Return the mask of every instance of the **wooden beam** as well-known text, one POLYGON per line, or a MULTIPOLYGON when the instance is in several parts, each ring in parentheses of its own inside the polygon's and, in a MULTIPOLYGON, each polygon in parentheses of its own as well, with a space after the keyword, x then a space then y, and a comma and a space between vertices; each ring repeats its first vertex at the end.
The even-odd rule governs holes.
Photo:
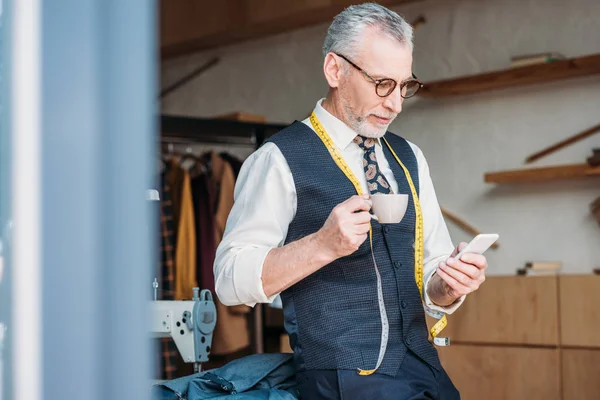
MULTIPOLYGON (((459 227, 465 231, 475 236, 483 233, 477 229, 466 221, 443 207, 440 207, 442 212, 443 216, 454 223, 459 227)), ((498 242, 495 242, 490 246, 495 249, 499 247, 498 242)))
POLYGON ((436 97, 472 94, 491 90, 525 86, 525 85, 545 83, 566 79, 591 75, 600 73, 600 54, 590 55, 547 63, 503 70, 433 82, 426 83, 417 95, 427 97, 436 97))
POLYGON ((527 169, 496 172, 485 174, 485 183, 507 184, 516 183, 526 183, 540 181, 547 181, 564 179, 596 176, 600 178, 600 167, 591 167, 586 164, 576 164, 572 165, 568 165, 527 169))
POLYGON ((525 162, 530 163, 557 151, 572 144, 582 140, 600 131, 600 124, 599 124, 573 136, 568 138, 547 148, 527 157, 525 162))
MULTIPOLYGON (((304 0, 292 1, 270 0, 224 0, 217 2, 210 0, 162 0, 160 4, 160 37, 162 58, 172 58, 190 53, 285 32, 317 24, 331 22, 332 18, 349 5, 362 3, 355 0, 304 0)), ((388 7, 421 0, 381 0, 377 3, 388 7)))

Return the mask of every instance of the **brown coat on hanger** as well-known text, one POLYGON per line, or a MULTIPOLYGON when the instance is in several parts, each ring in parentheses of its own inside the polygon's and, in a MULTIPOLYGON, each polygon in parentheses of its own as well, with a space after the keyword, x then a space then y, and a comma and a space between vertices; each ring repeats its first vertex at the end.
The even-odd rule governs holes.
MULTIPOLYGON (((250 346, 250 331, 248 327, 248 314, 252 308, 245 305, 228 307, 219 302, 215 295, 215 302, 217 309, 217 321, 214 333, 211 354, 220 355, 228 354, 250 346)), ((234 202, 235 175, 231 166, 216 153, 212 152, 210 156, 211 161, 212 179, 217 188, 218 198, 215 216, 215 240, 217 247, 222 239, 228 217, 234 202)))

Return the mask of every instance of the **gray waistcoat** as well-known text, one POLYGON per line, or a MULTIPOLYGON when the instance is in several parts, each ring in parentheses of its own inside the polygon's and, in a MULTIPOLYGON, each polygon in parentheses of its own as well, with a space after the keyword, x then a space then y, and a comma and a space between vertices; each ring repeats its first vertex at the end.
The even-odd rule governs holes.
MULTIPOLYGON (((355 253, 332 262, 282 293, 285 323, 295 355, 297 370, 322 369, 371 369, 376 366, 381 338, 381 323, 377 298, 376 277, 368 238, 355 253)), ((408 347, 434 368, 439 370, 441 366, 436 350, 429 341, 424 312, 414 275, 414 258, 415 216, 413 199, 411 195, 406 214, 399 224, 381 224, 372 220, 374 252, 382 279, 384 299, 390 325, 388 346, 384 361, 376 372, 396 376, 408 347)), ((289 227, 285 243, 290 243, 319 230, 335 206, 356 194, 354 186, 338 167, 315 132, 304 124, 297 121, 268 140, 278 146, 291 169, 297 194, 297 212, 289 227)), ((413 151, 404 139, 389 133, 385 137, 409 171, 418 192, 419 182, 417 161, 413 151)), ((404 173, 384 143, 383 149, 399 187, 398 193, 411 193, 404 173)))

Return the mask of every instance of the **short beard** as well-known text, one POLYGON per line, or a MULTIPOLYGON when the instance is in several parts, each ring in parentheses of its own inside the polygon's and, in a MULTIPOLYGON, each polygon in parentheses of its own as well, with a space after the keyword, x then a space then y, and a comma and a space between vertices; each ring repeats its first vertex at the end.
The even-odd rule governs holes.
POLYGON ((344 93, 340 93, 342 94, 341 98, 344 111, 346 115, 347 124, 357 133, 362 136, 365 137, 378 139, 384 136, 387 131, 389 124, 384 127, 378 128, 370 124, 367 120, 368 115, 366 116, 362 116, 357 113, 347 99, 344 93))

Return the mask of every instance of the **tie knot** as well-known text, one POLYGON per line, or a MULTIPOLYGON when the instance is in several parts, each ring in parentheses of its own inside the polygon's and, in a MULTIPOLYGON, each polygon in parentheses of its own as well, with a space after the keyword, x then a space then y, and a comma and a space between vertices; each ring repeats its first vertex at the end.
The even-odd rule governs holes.
POLYGON ((371 151, 374 149, 375 141, 373 138, 369 138, 361 136, 362 135, 357 135, 354 140, 355 143, 359 145, 363 150, 367 151, 371 151))

